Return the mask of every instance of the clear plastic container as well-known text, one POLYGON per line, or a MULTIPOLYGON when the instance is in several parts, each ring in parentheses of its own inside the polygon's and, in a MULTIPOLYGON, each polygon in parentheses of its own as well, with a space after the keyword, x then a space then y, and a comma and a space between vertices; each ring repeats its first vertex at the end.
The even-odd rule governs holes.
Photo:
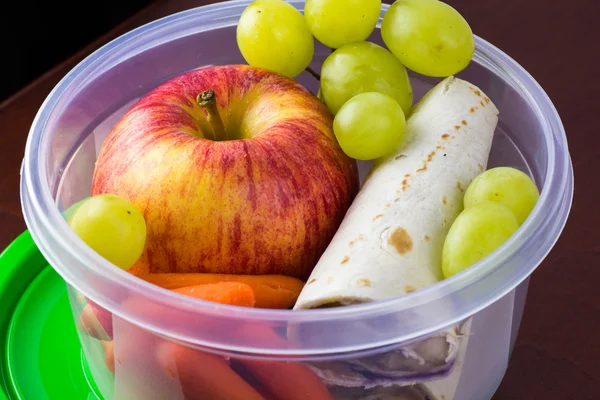
MULTIPOLYGON (((90 194, 94 162, 103 139, 113 125, 134 102, 157 85, 184 72, 212 64, 244 63, 235 41, 235 26, 248 1, 231 1, 193 9, 161 19, 129 32, 98 50, 75 67, 52 91, 36 116, 29 135, 22 172, 21 192, 24 215, 31 234, 44 256, 68 284, 74 317, 79 320, 84 305, 81 294, 103 308, 112 321, 115 362, 114 374, 107 368, 102 343, 81 330, 79 335, 94 379, 105 399, 207 399, 205 384, 218 382, 219 377, 203 375, 215 372, 206 353, 225 359, 249 382, 260 388, 248 370, 249 363, 260 359, 273 376, 295 375, 288 385, 304 385, 291 361, 308 365, 326 382, 356 386, 351 388, 330 387, 337 399, 364 398, 375 390, 366 387, 395 379, 409 386, 394 398, 482 400, 491 398, 503 378, 519 327, 526 296, 528 277, 552 248, 566 222, 573 194, 573 174, 564 130, 553 104, 535 80, 513 60, 489 43, 477 37, 474 62, 458 75, 480 87, 500 109, 500 118, 488 166, 509 165, 528 171, 541 189, 541 198, 527 221, 507 243, 476 266, 431 287, 391 300, 341 308, 302 311, 243 309, 190 299, 149 284, 115 267, 88 249, 69 228, 60 212, 90 194), (455 362, 437 359, 433 366, 419 361, 420 343, 448 345, 448 341, 432 342, 438 332, 457 325, 468 330, 455 362), (382 379, 364 370, 364 364, 381 362, 391 355, 402 359, 391 379, 382 379), (179 342, 184 361, 166 347, 179 342), (334 373, 341 369, 358 374, 358 381, 334 373)), ((438 81, 411 74, 416 100, 438 81)), ((318 69, 329 50, 317 44, 313 67, 318 69)), ((318 87, 311 76, 305 73, 297 79, 313 91, 318 87)), ((382 44, 378 28, 370 40, 382 44)), ((364 176, 369 164, 359 165, 364 176)), ((300 10, 304 3, 293 1, 300 10)), ((382 5, 382 16, 388 6, 382 5)))

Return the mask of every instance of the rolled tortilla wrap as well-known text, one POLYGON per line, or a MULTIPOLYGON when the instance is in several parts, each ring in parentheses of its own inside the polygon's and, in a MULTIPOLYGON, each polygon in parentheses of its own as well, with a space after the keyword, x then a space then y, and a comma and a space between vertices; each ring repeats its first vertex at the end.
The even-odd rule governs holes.
POLYGON ((469 337, 471 333, 471 326, 472 320, 470 317, 461 327, 459 352, 458 353, 452 370, 449 376, 443 379, 429 381, 421 384, 423 390, 427 392, 431 400, 462 400, 455 397, 458 386, 459 383, 468 345, 469 337))
POLYGON ((369 398, 385 400, 403 399, 411 393, 415 396, 429 400, 459 400, 454 397, 460 379, 471 327, 471 318, 462 323, 458 331, 448 330, 445 336, 453 338, 457 341, 453 345, 447 360, 439 360, 439 364, 431 365, 427 358, 433 358, 437 350, 438 356, 448 352, 449 350, 436 348, 435 342, 440 340, 445 335, 436 335, 429 339, 415 343, 413 347, 409 346, 382 354, 359 359, 314 363, 308 364, 331 390, 335 400, 359 398, 369 398), (407 365, 393 365, 394 359, 401 360, 406 359, 402 352, 412 353, 415 358, 407 365), (431 355, 422 354, 428 346, 431 355), (385 365, 387 361, 392 361, 391 365, 385 365), (415 362, 418 358, 421 364, 415 362), (413 388, 404 390, 400 388, 413 388))
POLYGON ((461 373, 470 329, 470 318, 461 330, 464 334, 460 348, 462 348, 450 375, 442 379, 436 379, 406 386, 404 385, 380 385, 364 387, 331 386, 330 391, 335 400, 352 400, 356 399, 367 400, 459 400, 455 396, 461 373))
POLYGON ((464 191, 473 178, 485 170, 499 111, 477 87, 461 79, 449 77, 430 90, 413 109, 406 123, 407 142, 394 154, 381 160, 374 165, 335 235, 314 269, 293 309, 303 309, 354 304, 386 299, 406 294, 431 285, 441 280, 441 255, 444 240, 451 225, 461 210, 464 191))
MULTIPOLYGON (((348 305, 392 298, 432 285, 441 280, 441 252, 448 229, 461 210, 464 190, 473 179, 486 168, 494 131, 498 120, 498 110, 481 90, 465 81, 451 76, 432 88, 415 107, 406 123, 407 143, 395 154, 375 164, 338 231, 313 271, 294 308, 299 309, 348 305)), ((438 391, 449 392, 457 375, 451 375, 460 346, 461 327, 453 326, 424 340, 373 357, 312 366, 326 383, 336 386, 369 388, 396 385, 411 385, 452 376, 438 391)))
POLYGON ((335 387, 340 386, 368 389, 377 387, 400 386, 407 386, 430 381, 443 379, 451 375, 455 362, 456 357, 460 350, 462 333, 459 326, 454 326, 423 340, 381 353, 354 359, 323 362, 313 362, 308 364, 326 385, 335 387))
POLYGON ((341 388, 343 387, 332 388, 331 392, 335 400, 433 400, 423 389, 417 386, 408 386, 404 387, 395 386, 391 387, 368 389, 341 388))

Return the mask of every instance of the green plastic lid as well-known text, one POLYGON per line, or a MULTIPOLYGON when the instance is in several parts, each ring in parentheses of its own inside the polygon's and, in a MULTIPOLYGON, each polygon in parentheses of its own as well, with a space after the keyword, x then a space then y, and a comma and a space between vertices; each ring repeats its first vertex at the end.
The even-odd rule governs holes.
POLYGON ((0 257, 0 400, 94 400, 101 399, 98 389, 92 380, 84 357, 75 326, 65 282, 48 264, 37 248, 27 230, 3 251, 0 257))

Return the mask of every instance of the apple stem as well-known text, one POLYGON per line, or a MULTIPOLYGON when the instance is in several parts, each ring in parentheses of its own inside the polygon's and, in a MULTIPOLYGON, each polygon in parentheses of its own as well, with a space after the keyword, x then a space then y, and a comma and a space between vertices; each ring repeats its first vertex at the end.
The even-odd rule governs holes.
POLYGON ((316 80, 320 81, 321 77, 320 74, 315 71, 309 66, 306 69, 307 72, 313 76, 316 80))
POLYGON ((228 140, 228 136, 221 117, 218 110, 216 102, 216 95, 214 91, 209 89, 199 94, 196 99, 197 103, 206 110, 207 114, 206 117, 211 129, 212 140, 228 140))

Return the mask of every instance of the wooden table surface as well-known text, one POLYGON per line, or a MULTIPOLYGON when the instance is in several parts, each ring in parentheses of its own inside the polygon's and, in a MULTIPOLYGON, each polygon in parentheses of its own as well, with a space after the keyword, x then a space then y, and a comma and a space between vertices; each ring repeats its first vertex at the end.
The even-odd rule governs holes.
MULTIPOLYGON (((521 331, 505 379, 493 400, 539 400, 600 399, 600 297, 597 284, 600 280, 600 242, 598 232, 600 224, 600 207, 596 198, 600 161, 600 132, 596 118, 600 111, 600 80, 596 73, 600 72, 598 47, 600 32, 597 16, 600 12, 600 3, 596 0, 573 0, 567 3, 538 0, 448 0, 470 23, 475 33, 502 49, 529 71, 545 89, 555 104, 565 125, 574 166, 576 187, 574 203, 569 221, 555 248, 533 275, 521 331)), ((162 16, 200 5, 209 1, 175 0, 159 0, 50 71, 17 94, 0 105, 0 245, 2 249, 25 229, 19 198, 19 171, 29 128, 39 107, 52 88, 76 63, 104 43, 133 28, 162 16)))

